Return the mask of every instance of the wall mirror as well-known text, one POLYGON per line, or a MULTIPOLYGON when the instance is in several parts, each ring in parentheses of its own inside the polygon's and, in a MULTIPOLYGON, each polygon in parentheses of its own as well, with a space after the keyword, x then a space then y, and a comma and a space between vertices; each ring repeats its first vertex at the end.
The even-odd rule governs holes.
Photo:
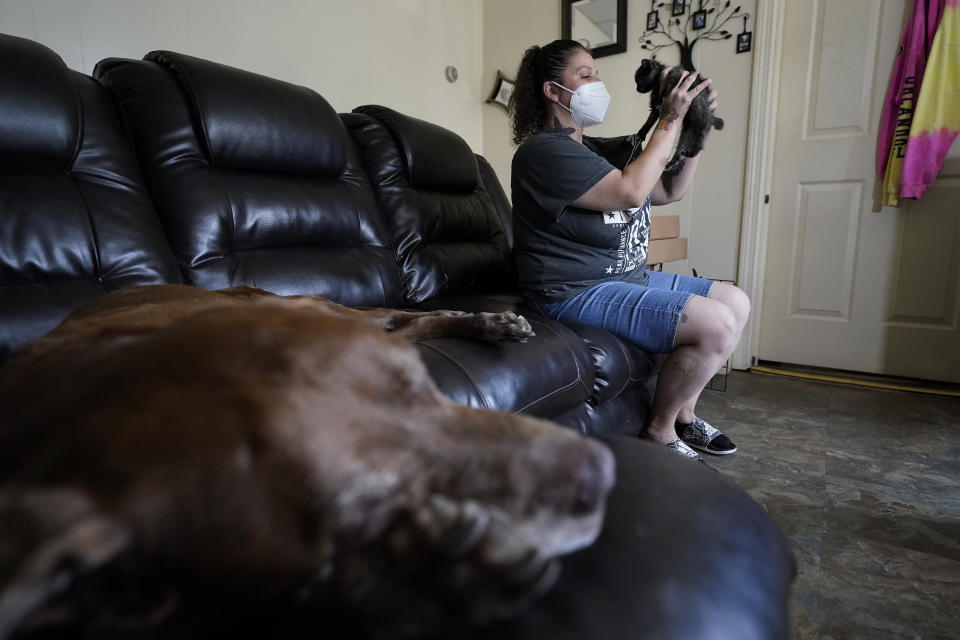
POLYGON ((562 37, 578 41, 586 47, 594 58, 626 52, 627 0, 562 0, 562 37))

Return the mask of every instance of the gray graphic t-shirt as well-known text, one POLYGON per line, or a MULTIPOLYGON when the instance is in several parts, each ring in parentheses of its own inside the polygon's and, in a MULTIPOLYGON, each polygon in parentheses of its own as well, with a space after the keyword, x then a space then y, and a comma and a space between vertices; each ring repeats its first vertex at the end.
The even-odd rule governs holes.
POLYGON ((556 301, 571 297, 583 289, 605 281, 616 279, 646 284, 648 278, 645 271, 650 224, 650 198, 639 207, 614 212, 598 212, 577 207, 571 204, 615 168, 609 161, 562 133, 546 130, 533 135, 518 148, 512 164, 512 191, 517 269, 520 285, 526 296, 536 301, 556 301))

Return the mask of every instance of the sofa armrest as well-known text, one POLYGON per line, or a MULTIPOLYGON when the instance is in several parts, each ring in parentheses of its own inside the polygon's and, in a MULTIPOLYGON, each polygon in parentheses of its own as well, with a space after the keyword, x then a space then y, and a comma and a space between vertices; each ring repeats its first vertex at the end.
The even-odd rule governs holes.
POLYGON ((595 544, 564 559, 561 577, 557 585, 540 601, 516 619, 463 637, 471 640, 549 638, 556 640, 606 639, 610 640, 674 638, 724 640, 771 640, 789 637, 789 590, 796 573, 795 559, 785 537, 757 503, 731 480, 653 444, 617 436, 601 437, 616 455, 617 483, 608 500, 604 529, 595 544))

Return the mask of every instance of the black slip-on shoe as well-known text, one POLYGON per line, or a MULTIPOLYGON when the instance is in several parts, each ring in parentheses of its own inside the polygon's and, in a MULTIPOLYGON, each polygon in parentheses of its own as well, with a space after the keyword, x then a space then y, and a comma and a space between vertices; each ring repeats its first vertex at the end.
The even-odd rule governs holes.
POLYGON ((728 455, 737 451, 736 445, 724 434, 697 416, 692 423, 686 424, 678 422, 675 424, 677 435, 689 446, 704 452, 715 455, 728 455))

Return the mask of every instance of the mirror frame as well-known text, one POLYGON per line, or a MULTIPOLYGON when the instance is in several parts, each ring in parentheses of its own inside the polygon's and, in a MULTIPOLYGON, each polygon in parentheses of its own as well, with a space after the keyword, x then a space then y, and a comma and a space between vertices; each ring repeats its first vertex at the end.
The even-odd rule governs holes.
MULTIPOLYGON (((626 52, 627 48, 626 38, 627 24, 627 0, 617 0, 617 27, 616 42, 589 50, 594 59, 607 56, 626 52)), ((572 39, 572 17, 573 3, 580 0, 562 0, 562 38, 567 39, 572 39)))

